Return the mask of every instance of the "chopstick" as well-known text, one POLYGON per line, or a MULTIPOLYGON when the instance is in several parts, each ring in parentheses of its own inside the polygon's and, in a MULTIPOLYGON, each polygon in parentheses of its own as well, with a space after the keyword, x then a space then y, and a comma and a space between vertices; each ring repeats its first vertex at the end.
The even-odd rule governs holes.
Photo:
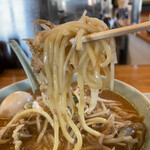
MULTIPOLYGON (((117 37, 123 35, 125 35, 129 33, 132 33, 144 30, 150 29, 150 21, 148 21, 146 22, 134 25, 126 26, 127 27, 122 27, 110 30, 108 30, 100 32, 94 33, 87 35, 86 35, 82 38, 82 42, 86 42, 91 41, 98 40, 110 37, 117 37)), ((71 39, 70 42, 72 43, 74 39, 71 39)))

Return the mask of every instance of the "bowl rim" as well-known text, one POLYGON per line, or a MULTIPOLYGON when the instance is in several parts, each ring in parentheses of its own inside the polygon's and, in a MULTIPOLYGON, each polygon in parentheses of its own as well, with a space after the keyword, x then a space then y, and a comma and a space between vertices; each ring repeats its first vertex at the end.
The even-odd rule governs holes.
MULTIPOLYGON (((114 82, 122 83, 121 84, 126 86, 131 89, 132 89, 143 96, 147 102, 148 103, 150 104, 150 99, 144 94, 150 94, 150 93, 142 93, 142 92, 131 85, 118 79, 114 79, 114 82)), ((25 83, 29 86, 27 87, 31 89, 30 83, 28 79, 23 79, 25 80, 21 80, 14 83, 8 85, 0 89, 0 95, 1 93, 1 92, 7 89, 8 88, 13 88, 13 86, 14 86, 25 83)), ((76 76, 75 79, 72 80, 76 80, 76 76)), ((20 90, 23 91, 23 89, 20 90)))
POLYGON ((147 93, 143 93, 139 90, 129 84, 117 79, 115 79, 115 81, 120 82, 122 84, 123 84, 132 89, 143 96, 147 102, 148 103, 150 104, 150 99, 144 94, 149 94, 147 93))

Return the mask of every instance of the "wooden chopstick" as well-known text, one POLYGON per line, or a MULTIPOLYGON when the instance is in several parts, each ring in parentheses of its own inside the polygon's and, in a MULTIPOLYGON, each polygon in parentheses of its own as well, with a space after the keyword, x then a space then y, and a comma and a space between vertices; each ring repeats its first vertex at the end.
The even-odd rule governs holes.
MULTIPOLYGON (((128 34, 128 33, 132 33, 144 30, 150 29, 150 21, 148 21, 146 22, 134 25, 126 26, 127 27, 122 27, 110 30, 108 30, 100 32, 94 33, 87 35, 86 35, 82 38, 82 42, 87 42, 89 41, 102 39, 110 37, 115 37, 128 34)), ((71 39, 70 42, 71 42, 75 39, 71 39)))

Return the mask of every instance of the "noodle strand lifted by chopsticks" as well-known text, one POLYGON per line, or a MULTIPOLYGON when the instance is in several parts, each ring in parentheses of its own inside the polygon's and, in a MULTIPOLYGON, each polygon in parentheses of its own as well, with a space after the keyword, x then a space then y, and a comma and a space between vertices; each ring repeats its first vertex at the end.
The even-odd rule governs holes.
MULTIPOLYGON (((77 21, 66 23, 62 25, 55 26, 54 25, 52 29, 41 31, 32 44, 37 46, 44 51, 43 56, 40 60, 44 62, 44 71, 42 68, 41 72, 43 72, 47 79, 47 83, 45 86, 45 90, 42 91, 47 98, 46 104, 49 107, 55 121, 53 121, 57 126, 57 128, 60 127, 64 136, 66 140, 73 144, 75 141, 71 136, 67 130, 68 126, 70 127, 76 136, 77 140, 74 149, 81 149, 82 145, 82 137, 80 132, 78 128, 71 118, 68 112, 67 98, 69 94, 71 89, 70 89, 73 76, 74 73, 78 73, 78 78, 77 80, 80 91, 80 95, 79 102, 77 107, 77 111, 82 128, 93 135, 98 137, 102 134, 88 126, 85 120, 85 114, 84 107, 85 109, 84 92, 84 85, 87 84, 91 89, 91 98, 89 103, 89 107, 87 111, 89 115, 95 108, 97 103, 99 89, 106 87, 110 80, 110 72, 108 66, 111 62, 111 52, 112 54, 111 48, 114 49, 114 45, 114 39, 108 39, 104 40, 85 43, 82 43, 82 39, 83 35, 101 31, 108 29, 106 25, 101 21, 97 19, 88 17, 84 13, 81 19, 77 21), (104 80, 102 80, 99 68, 102 68, 107 78, 104 80), (74 43, 73 41, 72 46, 69 41, 71 38, 75 38, 74 43), (39 36, 41 40, 38 40, 39 36)), ((54 138, 58 137, 58 130, 54 129, 54 138)), ((58 142, 55 142, 54 144, 55 150, 58 146, 58 142)), ((40 82, 43 80, 39 78, 40 82)), ((33 58, 34 56, 34 50, 33 52, 33 58)), ((41 85, 44 85, 43 81, 41 85)))
POLYGON ((42 24, 42 26, 45 30, 37 32, 34 40, 29 40, 28 43, 30 47, 33 54, 32 61, 32 65, 38 77, 43 102, 47 107, 50 113, 50 115, 43 110, 33 109, 29 110, 25 110, 18 114, 13 118, 13 122, 15 122, 22 116, 31 112, 41 115, 46 119, 42 129, 39 134, 37 141, 40 142, 43 134, 46 130, 49 124, 53 127, 54 135, 53 150, 57 150, 59 146, 60 141, 59 132, 61 131, 63 135, 69 144, 73 145, 73 150, 80 150, 83 145, 83 141, 80 129, 83 129, 90 134, 99 138, 103 135, 99 132, 91 127, 94 123, 102 123, 107 122, 99 116, 94 119, 85 120, 86 112, 89 116, 96 107, 97 103, 99 90, 105 88, 110 81, 110 77, 114 77, 110 73, 108 65, 114 61, 113 55, 115 58, 115 51, 110 51, 115 49, 115 43, 113 38, 104 39, 86 43, 82 43, 82 38, 84 35, 102 31, 104 30, 108 30, 107 26, 101 21, 95 18, 86 17, 85 12, 79 21, 71 22, 56 26, 46 21, 42 21, 38 20, 36 23, 42 24), (73 104, 73 99, 71 95, 71 85, 74 73, 78 73, 77 82, 80 92, 78 105, 73 104), (84 89, 85 83, 91 90, 91 98, 87 106, 84 97, 85 96, 84 89), (103 81, 100 72, 102 69, 106 76, 106 77, 103 81), (76 122, 72 119, 76 114, 79 118, 78 122, 76 122), (75 39, 72 45, 69 41, 73 38, 75 39))

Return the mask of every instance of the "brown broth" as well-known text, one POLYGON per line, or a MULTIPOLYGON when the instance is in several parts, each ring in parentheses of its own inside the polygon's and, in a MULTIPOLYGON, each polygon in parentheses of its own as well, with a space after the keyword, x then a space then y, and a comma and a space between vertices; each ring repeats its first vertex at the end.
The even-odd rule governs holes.
MULTIPOLYGON (((132 121, 134 123, 129 126, 129 127, 133 129, 135 132, 136 133, 138 131, 142 131, 143 135, 142 139, 144 143, 144 141, 146 133, 146 127, 144 123, 143 122, 144 117, 140 114, 133 104, 132 104, 124 97, 115 92, 112 91, 108 89, 104 90, 99 96, 102 98, 109 100, 113 100, 118 101, 122 103, 122 106, 119 106, 120 109, 125 112, 129 113, 129 115, 132 114, 132 116, 129 120, 128 118, 128 116, 124 116, 122 113, 123 119, 124 120, 128 120, 132 121)), ((116 148, 115 150, 126 150, 127 148, 128 147, 118 146, 120 145, 116 146, 115 144, 116 148)), ((140 148, 137 148, 138 146, 136 143, 132 150, 139 150, 142 147, 143 143, 139 146, 140 148)), ((131 136, 135 138, 138 135, 133 134, 133 135, 131 136)), ((108 104, 107 108, 114 109, 112 108, 111 108, 108 104)), ((111 145, 111 144, 109 145, 113 147, 115 145, 111 145)), ((123 112, 118 112, 121 113, 123 112)))
POLYGON ((115 92, 112 91, 108 89, 104 90, 103 90, 101 94, 99 96, 102 98, 109 100, 113 100, 121 102, 123 105, 124 109, 129 109, 134 111, 138 113, 134 106, 124 97, 115 92))
MULTIPOLYGON (((120 111, 117 113, 122 113, 122 111, 128 112, 130 115, 132 112, 133 118, 132 116, 129 120, 133 122, 134 123, 130 125, 129 128, 131 128, 135 131, 133 132, 142 131, 143 136, 142 137, 144 142, 144 140, 146 132, 146 128, 143 122, 143 118, 138 112, 133 105, 129 103, 126 99, 118 94, 113 92, 109 90, 104 90, 99 96, 102 98, 110 100, 114 100, 120 102, 122 105, 118 107, 122 110, 121 111, 117 110, 114 109, 111 105, 112 104, 108 104, 107 107, 108 108, 113 111, 115 112, 120 111), (139 124, 140 127, 135 127, 139 124)), ((23 140, 23 144, 24 150, 36 149, 36 150, 40 149, 36 143, 38 133, 36 132, 33 137, 32 137, 27 140, 23 140)), ((14 150, 14 146, 12 142, 5 144, 0 144, 0 150, 2 149, 5 150, 14 150)), ((122 146, 110 144, 105 144, 108 146, 112 148, 114 146, 116 146, 116 149, 114 150, 127 150, 127 148, 126 146, 122 146)), ((59 149, 60 150, 64 149, 66 141, 62 135, 60 135, 61 139, 61 143, 59 149)), ((6 120, 0 119, 0 127, 4 126, 5 125, 10 121, 8 120, 6 120)), ((143 143, 141 145, 135 144, 132 150, 138 150, 141 149, 136 147, 141 147, 143 143)), ((84 144, 83 142, 83 147, 85 147, 89 145, 88 141, 84 139, 83 138, 84 144)), ((128 116, 124 116, 124 114, 119 114, 122 115, 123 115, 123 120, 128 120, 128 116)), ((49 143, 49 149, 52 149, 52 144, 49 143)), ((135 137, 138 135, 134 134, 131 136, 135 137)), ((95 138, 96 144, 98 141, 99 140, 95 138)), ((84 134, 87 135, 89 134, 84 131, 82 131, 86 133, 84 134)), ((88 90, 87 91, 87 95, 89 95, 88 90)), ((105 130, 105 132, 110 132, 107 130, 105 130)), ((44 141, 43 143, 39 143, 45 145, 44 141)), ((96 150, 96 148, 92 149, 95 150, 96 150)), ((53 132, 52 130, 49 132, 53 132)), ((99 149, 98 147, 97 150, 99 149)), ((35 127, 36 129, 36 126, 35 127)))

